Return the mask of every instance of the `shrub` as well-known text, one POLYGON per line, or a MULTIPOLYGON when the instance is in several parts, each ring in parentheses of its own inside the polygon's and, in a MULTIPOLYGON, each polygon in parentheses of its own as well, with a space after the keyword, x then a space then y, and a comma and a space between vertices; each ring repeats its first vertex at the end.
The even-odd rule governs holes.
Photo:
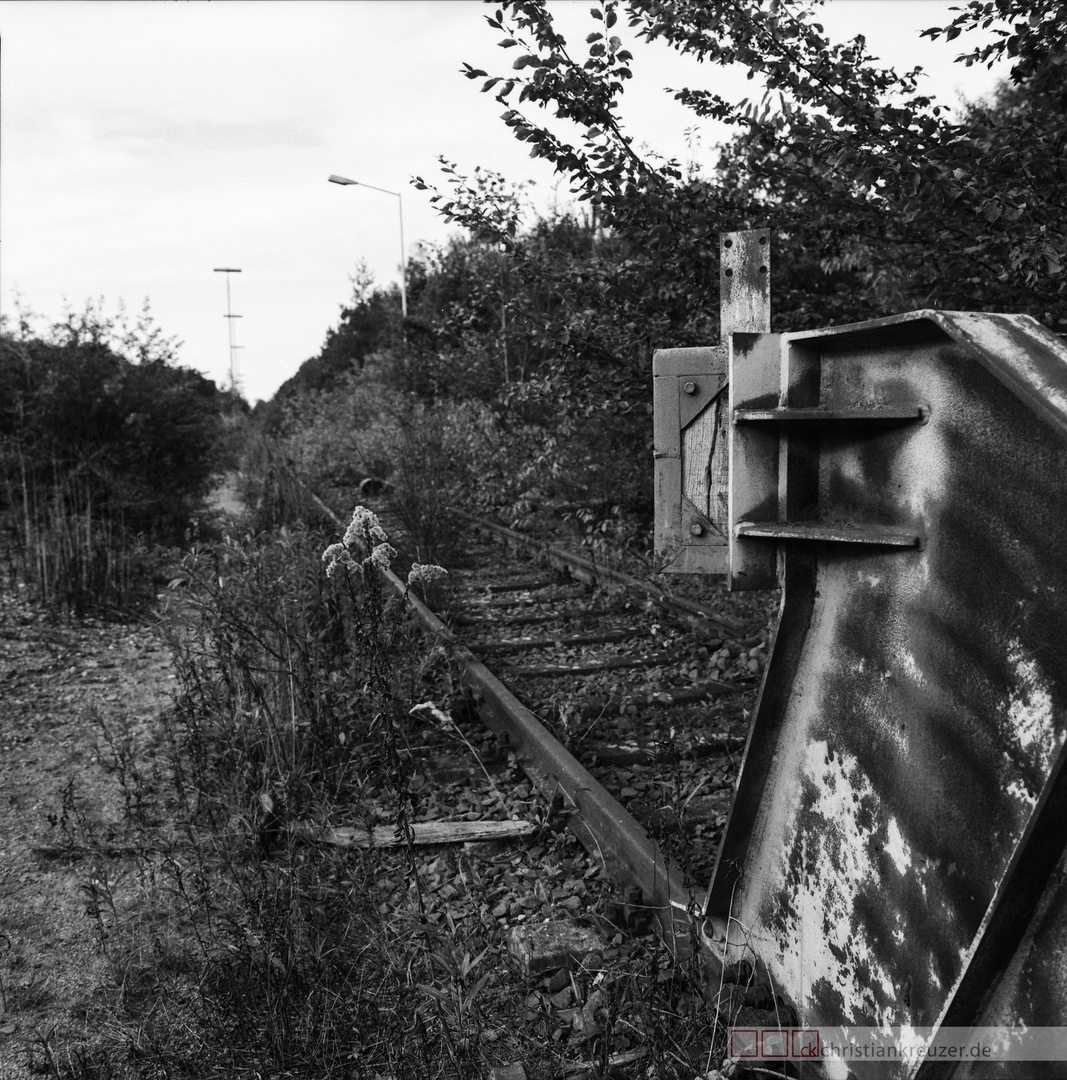
POLYGON ((91 305, 81 317, 70 316, 40 337, 31 336, 24 318, 20 336, 0 334, 0 510, 8 513, 10 534, 21 557, 21 570, 43 600, 83 611, 87 605, 129 602, 145 540, 172 544, 182 538, 197 503, 209 492, 227 440, 222 413, 226 400, 213 383, 194 371, 172 365, 173 348, 144 323, 122 334, 91 305))

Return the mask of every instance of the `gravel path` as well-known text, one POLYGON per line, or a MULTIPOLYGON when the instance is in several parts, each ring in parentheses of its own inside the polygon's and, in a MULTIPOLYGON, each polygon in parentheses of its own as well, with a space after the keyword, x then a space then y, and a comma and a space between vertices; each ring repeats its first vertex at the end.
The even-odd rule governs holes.
POLYGON ((51 1061, 63 1061, 65 1042, 98 1022, 93 1005, 116 972, 98 946, 89 915, 92 881, 104 873, 120 893, 132 873, 132 861, 123 855, 122 791, 106 764, 113 760, 100 726, 146 738, 174 683, 168 653, 151 627, 102 621, 51 622, 16 593, 0 594, 0 1079, 48 1074, 51 1061), (88 827, 116 853, 101 860, 78 846, 88 827))

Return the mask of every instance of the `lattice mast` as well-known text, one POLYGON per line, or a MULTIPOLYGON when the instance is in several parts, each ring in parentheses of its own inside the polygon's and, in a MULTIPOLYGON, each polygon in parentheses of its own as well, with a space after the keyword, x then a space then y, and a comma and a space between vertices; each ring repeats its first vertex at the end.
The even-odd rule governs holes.
POLYGON ((223 316, 227 319, 229 350, 229 367, 230 389, 235 395, 240 393, 241 387, 241 379, 239 367, 239 350, 243 347, 237 344, 236 326, 234 321, 244 316, 232 313, 230 275, 242 272, 240 268, 215 268, 215 272, 220 272, 226 274, 227 313, 223 316))

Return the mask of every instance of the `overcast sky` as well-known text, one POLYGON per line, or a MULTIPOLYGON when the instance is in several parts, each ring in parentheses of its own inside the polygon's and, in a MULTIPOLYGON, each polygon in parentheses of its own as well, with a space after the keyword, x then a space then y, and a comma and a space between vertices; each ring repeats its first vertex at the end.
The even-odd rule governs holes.
MULTIPOLYGON (((382 285, 399 279, 398 199, 368 189, 327 184, 331 172, 402 193, 406 249, 445 240, 450 230, 410 182, 414 175, 440 180, 436 157, 443 154, 468 171, 481 164, 517 181, 531 179, 543 207, 558 185, 545 163, 532 160, 499 119, 502 107, 458 72, 464 60, 491 73, 505 73, 516 54, 496 47, 501 34, 485 25, 486 6, 476 0, 194 0, 180 4, 158 0, 0 0, 0 311, 13 315, 16 289, 31 308, 49 318, 101 295, 112 312, 121 298, 135 312, 147 296, 161 330, 184 341, 179 360, 226 384, 229 366, 225 279, 214 267, 240 267, 231 280, 244 391, 249 400, 266 399, 317 349, 351 292, 349 276, 363 258, 382 285)), ((919 30, 949 21, 949 0, 830 0, 821 19, 834 39, 865 32, 874 52, 901 68, 921 64, 930 72, 930 87, 945 103, 986 95, 998 74, 951 63, 959 46, 919 40, 919 30)), ((710 86, 743 95, 752 84, 686 62, 664 47, 635 46, 635 80, 624 101, 624 119, 637 140, 666 156, 690 157, 684 132, 695 119, 661 90, 666 86, 710 86)), ((584 0, 556 0, 549 5, 565 35, 578 47, 592 26, 584 0)), ((718 132, 703 127, 703 160, 708 161, 718 132)))

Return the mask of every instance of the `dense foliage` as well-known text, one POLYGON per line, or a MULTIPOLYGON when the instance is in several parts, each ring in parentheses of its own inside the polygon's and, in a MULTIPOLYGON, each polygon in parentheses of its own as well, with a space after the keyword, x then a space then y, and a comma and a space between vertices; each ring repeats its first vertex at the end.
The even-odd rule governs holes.
POLYGON ((125 583, 114 576, 116 561, 138 540, 177 543, 189 527, 190 517, 222 467, 229 399, 198 372, 175 365, 176 343, 162 336, 146 309, 132 329, 123 316, 108 318, 91 302, 82 313, 73 313, 39 333, 25 317, 16 332, 0 334, 0 501, 14 546, 27 559, 27 575, 38 582, 48 599, 68 601, 80 609, 92 593, 124 591, 125 583))
MULTIPOLYGON (((1013 56, 1012 81, 989 106, 972 106, 959 117, 922 91, 920 68, 901 74, 873 59, 862 36, 842 45, 828 41, 811 4, 760 0, 634 0, 625 7, 638 40, 660 40, 708 65, 742 65, 763 93, 757 100, 730 101, 708 89, 680 89, 674 94, 700 118, 725 122, 736 129, 712 178, 687 177, 677 162, 657 162, 637 154, 622 125, 620 103, 635 57, 611 31, 620 18, 616 0, 595 7, 583 58, 555 31, 549 5, 538 0, 517 0, 498 9, 487 22, 507 35, 500 44, 519 53, 507 78, 491 77, 481 86, 507 107, 502 119, 536 156, 549 159, 614 231, 641 243, 656 260, 658 290, 666 299, 679 290, 691 306, 706 305, 717 230, 769 223, 779 239, 778 265, 789 268, 774 283, 780 321, 787 326, 867 316, 906 306, 954 306, 1028 312, 1067 327, 1063 265, 1067 258, 1067 182, 1063 159, 1067 106, 1064 88, 1067 12, 1060 0, 974 2, 948 27, 926 31, 950 39, 977 26, 997 30, 996 43, 964 56, 968 61, 1013 56), (567 141, 540 111, 575 124, 581 136, 567 141)), ((437 198, 443 213, 481 230, 490 225, 477 202, 461 192, 437 198)), ((487 73, 467 67, 468 78, 481 79, 487 73)))
POLYGON ((991 33, 959 58, 967 63, 1011 60, 1010 77, 990 100, 951 110, 924 92, 921 69, 900 73, 873 58, 863 37, 841 44, 828 40, 812 3, 769 0, 606 0, 591 7, 590 33, 578 48, 559 35, 545 0, 511 0, 486 16, 512 63, 506 75, 465 67, 463 73, 502 103, 504 124, 568 181, 577 209, 531 216, 522 189, 481 168, 468 173, 442 158, 442 188, 418 176, 414 183, 466 234, 408 264, 410 318, 401 329, 395 295, 363 287, 309 369, 357 371, 370 360, 392 385, 427 402, 479 401, 536 467, 526 480, 480 493, 510 508, 540 492, 592 506, 606 498, 647 510, 651 350, 717 341, 718 232, 767 225, 774 233, 773 326, 784 330, 866 319, 924 307, 1029 313, 1055 330, 1067 332, 1067 8, 1061 0, 971 0, 950 24, 925 34, 962 45, 975 28, 991 33), (661 41, 711 67, 732 64, 747 68, 756 95, 734 102, 706 88, 673 91, 700 121, 724 121, 734 130, 711 173, 639 151, 624 126, 622 100, 644 42, 661 41))

